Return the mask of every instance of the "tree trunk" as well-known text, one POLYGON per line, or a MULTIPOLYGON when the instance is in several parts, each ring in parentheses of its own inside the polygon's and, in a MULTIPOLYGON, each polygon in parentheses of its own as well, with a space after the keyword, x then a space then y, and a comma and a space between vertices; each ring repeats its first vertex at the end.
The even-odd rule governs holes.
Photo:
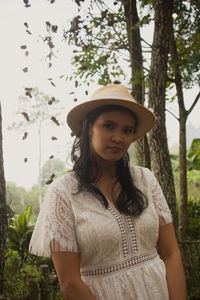
POLYGON ((5 254, 6 242, 7 226, 7 222, 6 203, 6 194, 5 179, 4 174, 3 155, 3 148, 2 141, 3 143, 2 130, 2 124, 1 107, 1 103, 0 105, 0 294, 4 293, 3 292, 3 278, 4 262, 5 254))
MULTIPOLYGON (((138 15, 137 10, 136 0, 122 0, 125 12, 129 42, 129 48, 131 64, 131 74, 132 94, 133 96, 139 104, 144 104, 144 85, 143 66, 143 62, 141 42, 140 32, 139 25, 139 19, 138 15)), ((150 168, 150 156, 148 142, 147 137, 144 137, 135 142, 134 145, 136 160, 136 164, 146 167, 150 168)))
POLYGON ((179 117, 180 115, 179 124, 179 179, 180 195, 179 202, 180 200, 179 207, 179 237, 182 242, 186 237, 187 221, 187 201, 188 197, 187 180, 187 170, 186 157, 187 153, 186 146, 186 125, 187 115, 184 110, 182 106, 181 108, 179 103, 179 117))
POLYGON ((186 157, 187 153, 186 142, 186 124, 188 113, 185 108, 184 104, 184 100, 181 73, 178 62, 178 55, 176 45, 174 38, 174 31, 172 25, 170 32, 170 51, 171 57, 174 62, 174 65, 173 69, 177 93, 179 112, 179 185, 180 189, 179 196, 179 237, 182 242, 186 238, 187 218, 187 201, 188 197, 187 180, 187 170, 186 157))
POLYGON ((171 17, 173 10, 173 0, 154 0, 153 4, 155 12, 154 20, 155 18, 154 36, 152 48, 152 52, 151 65, 149 75, 149 106, 153 109, 157 119, 156 124, 149 134, 149 142, 151 157, 151 163, 152 169, 158 180, 161 186, 172 213, 175 229, 177 228, 176 198, 173 175, 167 141, 167 135, 165 123, 165 94, 167 78, 167 67, 169 47, 169 32, 171 17))

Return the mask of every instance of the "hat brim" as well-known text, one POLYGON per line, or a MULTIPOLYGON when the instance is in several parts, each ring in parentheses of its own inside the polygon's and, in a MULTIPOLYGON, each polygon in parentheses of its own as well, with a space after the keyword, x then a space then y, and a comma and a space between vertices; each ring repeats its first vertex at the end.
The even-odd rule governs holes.
POLYGON ((68 125, 71 129, 73 134, 77 136, 80 132, 81 121, 86 117, 88 113, 97 108, 107 105, 114 105, 123 107, 128 109, 136 115, 137 119, 137 125, 136 132, 134 136, 134 141, 142 137, 150 130, 151 130, 155 123, 156 119, 154 114, 148 109, 144 106, 137 103, 129 100, 120 99, 114 98, 116 99, 107 98, 109 99, 104 99, 100 98, 102 99, 97 99, 82 103, 71 109, 67 116, 67 121, 68 125))

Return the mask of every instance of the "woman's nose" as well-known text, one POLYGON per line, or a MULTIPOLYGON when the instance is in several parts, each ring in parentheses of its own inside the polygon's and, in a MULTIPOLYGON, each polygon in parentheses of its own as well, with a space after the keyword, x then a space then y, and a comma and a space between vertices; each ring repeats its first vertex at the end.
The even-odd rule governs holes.
POLYGON ((123 137, 121 133, 120 132, 116 132, 114 133, 113 134, 111 140, 116 143, 119 143, 123 141, 123 137))

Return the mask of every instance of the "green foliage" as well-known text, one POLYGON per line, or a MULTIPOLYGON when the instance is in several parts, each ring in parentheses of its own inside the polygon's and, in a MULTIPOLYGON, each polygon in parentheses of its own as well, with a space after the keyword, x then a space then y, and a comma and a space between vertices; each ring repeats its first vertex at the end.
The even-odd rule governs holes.
POLYGON ((30 278, 35 281, 40 281, 42 277, 41 273, 38 267, 34 265, 25 264, 25 263, 22 265, 21 257, 17 251, 12 251, 12 253, 8 250, 6 254, 6 257, 4 273, 4 294, 7 296, 23 296, 28 294, 29 290, 29 280, 30 278))
POLYGON ((193 169, 200 170, 200 138, 196 138, 198 139, 193 139, 192 144, 191 144, 189 152, 187 158, 188 156, 188 159, 189 169, 193 169))
POLYGON ((14 213, 18 215, 18 214, 22 214, 26 208, 29 204, 32 208, 32 212, 31 219, 34 220, 36 215, 37 216, 39 212, 38 193, 38 189, 37 185, 34 185, 31 189, 27 190, 25 188, 17 186, 15 183, 11 182, 6 182, 6 198, 7 204, 14 213))
POLYGON ((191 88, 195 83, 199 84, 200 80, 200 45, 199 41, 200 37, 200 23, 199 19, 200 9, 200 2, 196 0, 192 1, 183 1, 175 0, 174 5, 174 13, 177 15, 174 19, 175 41, 176 42, 177 52, 178 56, 176 60, 169 59, 169 67, 170 65, 169 73, 169 77, 173 78, 172 69, 176 63, 178 64, 181 72, 182 81, 184 88, 191 88))
POLYGON ((188 199, 188 235, 189 235, 191 240, 200 240, 200 198, 196 197, 192 197, 188 199))
POLYGON ((11 224, 9 221, 8 232, 7 246, 10 251, 17 251, 21 259, 22 263, 27 259, 27 256, 30 239, 33 231, 33 226, 29 225, 29 221, 31 213, 31 206, 28 206, 25 212, 17 216, 14 216, 14 220, 12 220, 11 224))
MULTIPOLYGON (((200 179, 200 171, 194 168, 194 166, 188 158, 187 163, 187 175, 188 193, 188 197, 191 198, 199 197, 200 179)), ((179 159, 178 155, 174 154, 170 154, 171 161, 175 184, 176 191, 177 197, 178 202, 179 200, 179 159)))
POLYGON ((17 187, 15 183, 11 182, 6 182, 6 199, 7 205, 9 205, 12 210, 17 214, 19 214, 23 212, 24 210, 25 198, 26 190, 22 187, 17 187))
POLYGON ((49 288, 53 290, 55 294, 58 294, 56 299, 63 299, 61 295, 58 292, 59 286, 55 275, 55 271, 52 260, 48 258, 39 257, 31 254, 28 250, 31 236, 32 235, 33 227, 30 223, 31 211, 31 206, 28 206, 25 212, 19 215, 13 215, 13 211, 10 209, 8 209, 8 216, 9 224, 8 228, 7 245, 5 258, 4 279, 4 295, 9 296, 21 296, 28 295, 30 286, 29 288, 30 281, 34 281, 38 287, 44 279, 41 270, 40 265, 47 264, 49 268, 50 278, 50 282, 51 286, 49 288))
POLYGON ((188 168, 187 172, 187 176, 188 184, 195 184, 199 185, 198 184, 200 181, 200 171, 194 169, 190 169, 190 171, 188 168))
POLYGON ((172 167, 173 172, 174 172, 178 171, 179 167, 178 155, 174 154, 170 154, 170 156, 172 167))
POLYGON ((33 222, 33 219, 38 215, 39 211, 38 194, 38 187, 37 185, 33 185, 32 188, 26 191, 24 203, 25 203, 25 207, 29 205, 32 207, 32 213, 30 217, 30 222, 34 223, 33 222))
POLYGON ((98 2, 88 1, 87 11, 81 10, 77 16, 71 21, 71 28, 65 31, 64 37, 68 43, 74 45, 76 48, 72 62, 75 67, 72 75, 66 77, 67 80, 74 80, 81 79, 81 83, 79 82, 80 86, 82 83, 89 84, 94 81, 101 85, 105 85, 112 82, 117 78, 122 81, 125 77, 124 72, 121 67, 122 57, 129 57, 128 46, 128 38, 126 22, 123 6, 120 2, 115 2, 116 5, 109 7, 102 1, 100 6, 98 2))

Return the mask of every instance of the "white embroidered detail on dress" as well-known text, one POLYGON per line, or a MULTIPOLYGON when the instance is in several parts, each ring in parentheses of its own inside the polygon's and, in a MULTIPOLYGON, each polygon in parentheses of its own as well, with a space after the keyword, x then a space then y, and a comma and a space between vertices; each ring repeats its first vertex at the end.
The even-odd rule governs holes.
POLYGON ((49 206, 49 210, 46 219, 46 234, 47 238, 49 238, 51 246, 51 251, 57 251, 61 252, 66 251, 77 251, 77 246, 75 233, 74 226, 74 218, 73 214, 71 210, 68 206, 66 201, 64 199, 62 192, 55 188, 52 192, 51 196, 53 200, 51 201, 49 206))
POLYGON ((105 266, 100 267, 96 269, 92 269, 84 270, 80 272, 81 276, 96 276, 103 275, 120 271, 124 269, 131 268, 132 268, 135 266, 137 266, 153 259, 158 256, 158 254, 156 250, 153 250, 152 252, 138 256, 136 256, 129 258, 125 259, 118 263, 109 264, 105 266))
POLYGON ((154 175, 153 174, 152 183, 152 194, 154 206, 157 212, 159 218, 160 226, 162 226, 168 223, 172 222, 172 218, 171 213, 168 206, 167 202, 165 198, 162 190, 159 184, 154 175))
POLYGON ((121 232, 122 240, 122 252, 124 257, 131 254, 132 253, 136 253, 138 252, 138 248, 137 243, 136 234, 133 217, 129 216, 120 215, 111 205, 108 209, 110 209, 109 210, 115 218, 119 226, 121 232))
POLYGON ((133 217, 129 216, 126 217, 130 232, 131 236, 131 240, 132 252, 136 253, 138 252, 138 248, 136 236, 136 231, 133 217))

